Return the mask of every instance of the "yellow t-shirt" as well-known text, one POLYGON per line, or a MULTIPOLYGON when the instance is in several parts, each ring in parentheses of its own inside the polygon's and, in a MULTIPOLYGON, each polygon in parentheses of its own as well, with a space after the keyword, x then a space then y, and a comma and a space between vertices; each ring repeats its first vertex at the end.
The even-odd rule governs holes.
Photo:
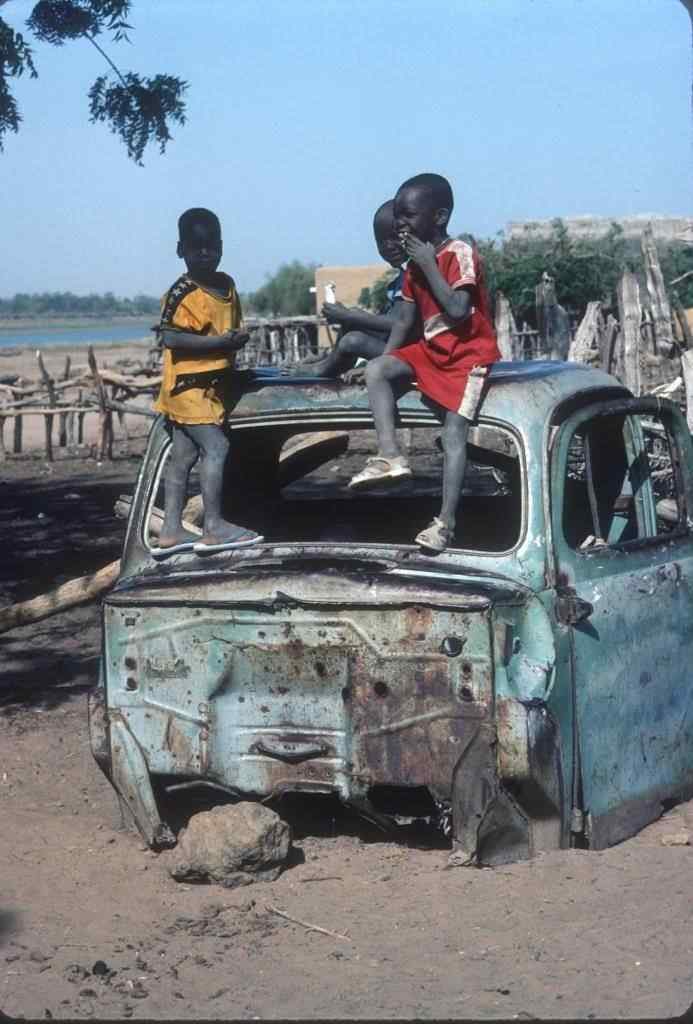
MULTIPOLYGON (((217 354, 209 352, 196 358, 190 352, 176 353, 164 346, 162 386, 154 408, 176 422, 187 424, 223 423, 224 407, 219 385, 206 383, 199 387, 191 387, 175 395, 171 394, 179 376, 227 370, 233 367, 234 355, 223 352, 217 354)), ((242 314, 240 302, 233 279, 226 275, 221 275, 227 285, 227 293, 223 298, 206 290, 195 282, 187 274, 178 279, 162 300, 161 328, 175 328, 205 337, 223 334, 241 326, 242 314)))

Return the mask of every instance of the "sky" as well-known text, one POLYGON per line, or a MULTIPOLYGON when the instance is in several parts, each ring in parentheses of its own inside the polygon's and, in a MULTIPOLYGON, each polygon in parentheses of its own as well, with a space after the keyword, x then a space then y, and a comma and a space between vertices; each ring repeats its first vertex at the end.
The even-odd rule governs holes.
MULTIPOLYGON (((187 118, 163 156, 150 146, 140 168, 128 160, 124 146, 102 125, 89 124, 87 92, 94 79, 108 69, 87 40, 58 47, 35 43, 34 54, 40 78, 15 80, 12 87, 24 119, 19 134, 7 136, 0 158, 0 228, 6 249, 0 270, 0 297, 43 290, 161 294, 184 268, 175 253, 177 216, 188 206, 207 206, 220 215, 224 239, 223 269, 232 274, 241 292, 255 289, 283 263, 294 259, 328 265, 378 262, 371 231, 372 213, 410 175, 429 170, 449 177, 456 199, 450 230, 492 238, 510 221, 584 214, 615 217, 641 213, 692 214, 691 33, 689 15, 676 0, 132 0, 130 43, 115 44, 105 33, 99 40, 121 69, 148 75, 171 73, 188 81, 187 118)), ((20 32, 34 3, 8 0, 0 15, 20 32)))

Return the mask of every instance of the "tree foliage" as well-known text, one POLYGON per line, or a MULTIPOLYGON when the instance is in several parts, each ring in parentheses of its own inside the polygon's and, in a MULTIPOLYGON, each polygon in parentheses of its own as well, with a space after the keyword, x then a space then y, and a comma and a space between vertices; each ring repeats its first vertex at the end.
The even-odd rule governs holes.
POLYGON ((159 314, 159 300, 154 297, 139 294, 131 298, 118 298, 111 291, 103 294, 76 295, 68 292, 18 293, 10 298, 0 299, 0 319, 79 316, 107 317, 129 315, 146 316, 159 314))
POLYGON ((244 296, 244 310, 248 313, 256 313, 267 316, 288 316, 309 315, 315 312, 315 300, 310 291, 314 284, 315 272, 315 264, 304 264, 296 259, 290 263, 282 264, 260 289, 244 296))
MULTIPOLYGON (((128 41, 127 32, 131 27, 127 22, 132 0, 40 0, 34 6, 26 24, 30 33, 39 41, 58 46, 70 41, 85 39, 97 49, 117 76, 115 80, 100 75, 89 91, 90 121, 103 122, 125 143, 129 157, 140 166, 147 143, 156 142, 162 153, 171 139, 170 125, 185 123, 185 106, 183 96, 188 84, 172 75, 160 74, 153 77, 143 77, 132 72, 122 73, 95 38, 104 32, 111 32, 114 42, 128 41)), ((7 132, 17 132, 22 119, 9 83, 26 72, 37 78, 32 49, 21 35, 0 18, 0 152, 7 132)))
POLYGON ((386 271, 382 276, 375 281, 373 285, 362 289, 358 299, 357 304, 377 314, 384 312, 388 305, 388 297, 387 292, 389 287, 397 272, 397 271, 386 271))
MULTIPOLYGON (((478 247, 485 264, 487 283, 492 300, 498 290, 509 299, 517 320, 533 323, 535 312, 535 289, 545 271, 553 277, 559 303, 576 316, 582 316, 589 301, 601 300, 606 308, 615 309, 615 289, 623 270, 630 269, 638 276, 643 274, 639 239, 626 239, 620 226, 615 222, 606 235, 595 239, 573 238, 561 220, 554 220, 550 235, 545 238, 479 240, 478 247)), ((658 249, 664 278, 667 283, 693 269, 693 246, 659 242, 658 249)), ((693 277, 676 286, 683 305, 693 305, 693 277)))

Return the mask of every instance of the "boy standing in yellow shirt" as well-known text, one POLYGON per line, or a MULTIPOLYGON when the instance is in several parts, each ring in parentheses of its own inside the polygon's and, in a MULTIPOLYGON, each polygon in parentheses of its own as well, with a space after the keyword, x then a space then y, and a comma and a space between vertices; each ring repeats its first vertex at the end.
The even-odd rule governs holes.
POLYGON ((188 272, 176 281, 163 300, 160 333, 164 349, 162 386, 154 408, 168 418, 172 436, 172 450, 165 478, 165 514, 158 545, 151 549, 153 557, 164 558, 179 552, 190 550, 203 554, 260 543, 263 538, 256 533, 226 521, 221 513, 224 466, 229 448, 229 439, 223 428, 224 408, 221 393, 223 377, 232 371, 235 352, 246 344, 249 335, 241 329, 241 307, 233 279, 217 270, 222 254, 221 227, 215 214, 203 208, 191 208, 179 217, 179 239, 176 254, 184 260, 188 272), (200 458, 200 481, 204 510, 204 531, 201 538, 186 531, 181 524, 190 470, 200 458))

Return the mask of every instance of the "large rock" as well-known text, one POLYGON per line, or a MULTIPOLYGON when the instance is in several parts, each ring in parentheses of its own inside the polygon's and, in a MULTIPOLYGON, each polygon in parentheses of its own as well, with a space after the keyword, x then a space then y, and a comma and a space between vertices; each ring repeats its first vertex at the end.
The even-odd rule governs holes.
POLYGON ((290 826, 273 811, 260 803, 242 802, 234 805, 219 806, 192 816, 186 829, 181 832, 176 849, 167 855, 169 872, 178 881, 213 881, 230 888, 260 880, 271 881, 277 878, 287 860, 291 844, 290 826))

